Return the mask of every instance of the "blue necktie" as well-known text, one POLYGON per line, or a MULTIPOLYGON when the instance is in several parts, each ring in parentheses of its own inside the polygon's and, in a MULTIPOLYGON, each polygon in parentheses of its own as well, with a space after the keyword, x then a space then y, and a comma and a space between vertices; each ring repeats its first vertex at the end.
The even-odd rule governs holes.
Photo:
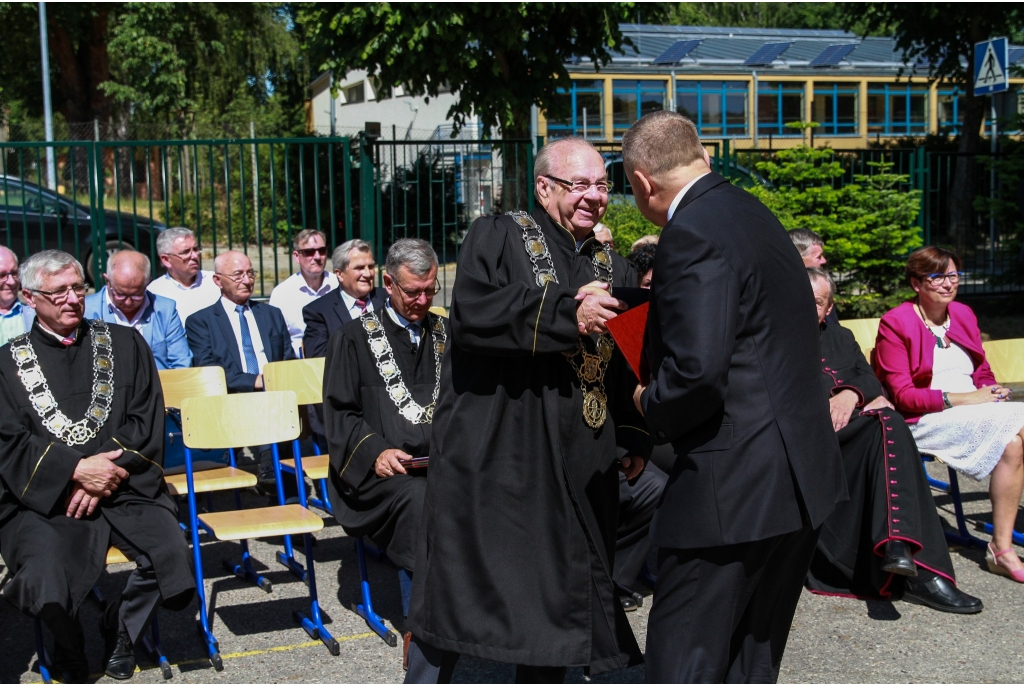
POLYGON ((244 314, 246 308, 241 305, 236 305, 235 310, 238 314, 239 318, 240 330, 244 360, 245 372, 251 374, 259 374, 258 362, 248 324, 244 314))

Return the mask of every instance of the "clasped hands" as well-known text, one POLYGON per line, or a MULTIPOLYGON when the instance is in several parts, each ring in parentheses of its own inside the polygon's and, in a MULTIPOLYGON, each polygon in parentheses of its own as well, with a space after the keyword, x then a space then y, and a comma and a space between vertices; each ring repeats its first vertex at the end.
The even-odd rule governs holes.
MULTIPOLYGON (((844 389, 829 399, 829 408, 834 431, 839 432, 848 424, 859 399, 859 395, 852 390, 844 389)), ((893 405, 885 397, 880 395, 863 407, 862 412, 872 411, 886 408, 893 409, 893 405)))
POLYGON ((617 316, 618 312, 623 311, 628 307, 625 303, 612 296, 608 292, 609 284, 595 280, 581 287, 575 297, 577 302, 576 311, 579 334, 607 333, 607 321, 617 316))
POLYGON ((67 501, 66 516, 78 519, 92 514, 103 497, 109 497, 129 475, 127 471, 113 462, 122 455, 123 450, 119 449, 102 453, 80 460, 71 478, 73 485, 71 494, 67 501))

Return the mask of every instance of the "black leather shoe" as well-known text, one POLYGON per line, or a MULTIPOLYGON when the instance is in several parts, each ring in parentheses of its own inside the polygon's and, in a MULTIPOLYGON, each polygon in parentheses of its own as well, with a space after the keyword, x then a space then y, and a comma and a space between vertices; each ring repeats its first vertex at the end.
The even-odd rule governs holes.
POLYGON ((907 544, 901 541, 895 540, 890 540, 885 547, 885 554, 883 559, 882 570, 887 573, 891 573, 908 577, 918 577, 918 572, 907 544))
POLYGON ((939 611, 963 614, 972 614, 981 612, 983 608, 982 601, 957 589, 955 585, 945 578, 938 575, 922 569, 917 579, 908 578, 904 582, 904 601, 929 607, 939 611))
POLYGON ((65 650, 55 644, 54 657, 51 667, 51 673, 65 683, 90 683, 90 671, 87 657, 84 651, 74 650, 65 650))
POLYGON ((272 506, 277 506, 277 483, 272 461, 268 463, 265 462, 261 463, 257 473, 257 483, 256 488, 258 493, 268 496, 272 499, 272 506))
POLYGON ((133 676, 136 666, 136 662, 133 643, 127 631, 118 631, 116 645, 106 665, 105 672, 107 676, 121 680, 129 679, 133 676))
POLYGON ((619 595, 618 598, 625 612, 632 612, 637 610, 638 606, 636 601, 630 596, 623 595, 619 595))

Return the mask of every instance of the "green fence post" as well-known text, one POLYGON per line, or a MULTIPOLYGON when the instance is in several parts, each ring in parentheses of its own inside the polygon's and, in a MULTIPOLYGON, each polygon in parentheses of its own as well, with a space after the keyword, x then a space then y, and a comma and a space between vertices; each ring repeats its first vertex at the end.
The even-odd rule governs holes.
MULTIPOLYGON (((526 189, 528 211, 532 212, 534 205, 534 193, 532 190, 532 186, 534 179, 534 150, 532 144, 527 144, 526 175, 526 189)), ((541 139, 538 135, 538 141, 541 139)))
MULTIPOLYGON (((364 134, 359 138, 360 148, 360 220, 361 238, 372 245, 376 244, 374 238, 376 226, 375 172, 371 151, 371 143, 364 134)), ((378 261, 383 255, 377 255, 378 261)))

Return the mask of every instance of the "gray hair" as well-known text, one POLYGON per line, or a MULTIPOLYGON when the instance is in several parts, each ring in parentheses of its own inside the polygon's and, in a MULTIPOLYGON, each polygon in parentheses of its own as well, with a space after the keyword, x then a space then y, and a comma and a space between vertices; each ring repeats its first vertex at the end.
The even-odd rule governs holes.
POLYGON ((372 246, 366 241, 359 239, 352 239, 343 243, 336 248, 332 254, 332 264, 334 269, 343 271, 347 269, 351 261, 350 253, 354 250, 372 253, 372 246))
POLYGON ((15 263, 15 267, 19 265, 19 260, 17 254, 12 250, 5 246, 0 245, 0 252, 9 254, 15 263))
POLYGON ((156 250, 158 255, 164 255, 172 253, 174 242, 180 238, 196 238, 193 231, 184 227, 171 227, 159 233, 156 239, 156 250))
POLYGON ((824 281, 828 283, 830 290, 829 301, 833 302, 836 291, 836 286, 833 278, 829 273, 821 269, 814 267, 805 268, 812 285, 817 281, 824 281))
POLYGON ((59 250, 44 250, 29 257, 23 262, 20 268, 20 276, 23 289, 30 290, 40 290, 42 286, 42 281, 44 277, 62 272, 69 268, 74 268, 84 282, 84 273, 82 265, 74 256, 59 250))
MULTIPOLYGON (((588 148, 599 154, 598 150, 590 141, 578 136, 570 136, 555 140, 544 145, 539 151, 534 161, 534 179, 545 177, 552 174, 555 154, 565 148, 571 149, 588 148)), ((545 179, 548 183, 553 183, 549 179, 545 179)))
POLYGON ((405 267, 413 276, 422 277, 438 266, 438 260, 435 252, 429 243, 423 240, 414 238, 404 238, 395 242, 388 251, 385 266, 387 273, 394 277, 400 267, 405 267))
POLYGON ((824 248, 824 241, 820 235, 809 229, 799 228, 788 231, 788 234, 791 240, 798 250, 801 256, 806 255, 815 244, 824 248))

